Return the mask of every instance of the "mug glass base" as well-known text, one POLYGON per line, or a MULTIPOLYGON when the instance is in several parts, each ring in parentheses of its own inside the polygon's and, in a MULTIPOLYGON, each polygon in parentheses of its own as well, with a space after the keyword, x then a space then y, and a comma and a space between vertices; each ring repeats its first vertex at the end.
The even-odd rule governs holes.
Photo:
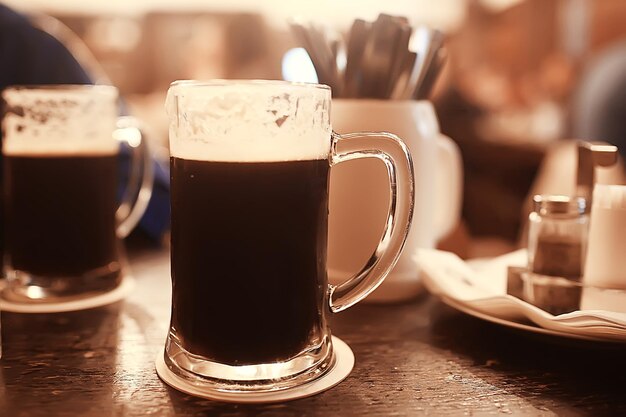
POLYGON ((5 272, 8 284, 5 288, 2 297, 13 302, 26 303, 55 303, 85 298, 101 293, 107 292, 116 288, 121 284, 123 276, 120 263, 115 261, 104 266, 90 271, 78 276, 56 275, 49 276, 33 274, 25 271, 8 268, 5 272))
POLYGON ((298 387, 322 376, 332 369, 335 363, 335 358, 330 335, 322 337, 321 342, 301 352, 297 355, 285 361, 250 365, 231 365, 215 362, 201 356, 195 355, 184 349, 176 335, 170 332, 167 338, 164 356, 165 365, 176 375, 193 385, 223 393, 272 392, 298 387))

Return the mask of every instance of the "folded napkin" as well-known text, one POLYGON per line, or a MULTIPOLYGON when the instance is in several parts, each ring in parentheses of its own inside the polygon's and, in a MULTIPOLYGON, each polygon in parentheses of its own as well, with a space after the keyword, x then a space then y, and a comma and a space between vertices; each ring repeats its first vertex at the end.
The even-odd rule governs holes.
POLYGON ((614 341, 626 341, 626 291, 615 291, 586 288, 582 290, 581 310, 555 316, 535 306, 507 293, 507 270, 509 266, 524 266, 526 262, 526 250, 520 250, 489 260, 477 260, 465 262, 452 253, 429 249, 421 249, 415 254, 426 287, 431 292, 445 300, 452 300, 466 309, 499 319, 519 323, 532 322, 538 326, 557 332, 614 341))

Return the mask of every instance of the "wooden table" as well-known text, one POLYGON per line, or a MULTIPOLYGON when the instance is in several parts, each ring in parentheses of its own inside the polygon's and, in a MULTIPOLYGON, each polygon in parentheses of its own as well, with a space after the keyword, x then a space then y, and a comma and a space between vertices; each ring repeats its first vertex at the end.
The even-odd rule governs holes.
POLYGON ((398 305, 359 305, 332 318, 332 331, 351 346, 357 359, 353 373, 337 387, 311 398, 273 405, 233 405, 194 398, 170 388, 160 381, 154 370, 154 358, 163 345, 169 318, 169 261, 165 249, 133 254, 131 261, 137 283, 136 290, 126 301, 94 310, 48 315, 2 314, 3 357, 0 361, 0 416, 123 416, 144 415, 167 416, 240 416, 317 416, 494 415, 614 415, 626 415, 626 357, 624 348, 571 341, 516 332, 463 315, 426 295, 410 303, 398 305))

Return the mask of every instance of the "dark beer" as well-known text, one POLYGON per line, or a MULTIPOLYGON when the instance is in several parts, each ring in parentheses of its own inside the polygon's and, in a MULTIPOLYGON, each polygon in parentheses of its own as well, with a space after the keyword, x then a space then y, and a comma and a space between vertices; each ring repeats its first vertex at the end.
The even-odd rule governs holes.
POLYGON ((218 362, 233 365, 269 363, 294 357, 326 333, 325 322, 320 306, 325 306, 327 289, 326 260, 329 165, 327 160, 316 160, 273 162, 220 162, 200 161, 171 157, 172 234, 172 273, 173 289, 172 326, 174 335, 188 352, 218 362))
POLYGON ((115 230, 117 154, 97 155, 63 155, 59 156, 41 155, 5 155, 4 167, 6 251, 10 268, 41 277, 54 277, 83 276, 91 274, 96 270, 118 264, 115 230))

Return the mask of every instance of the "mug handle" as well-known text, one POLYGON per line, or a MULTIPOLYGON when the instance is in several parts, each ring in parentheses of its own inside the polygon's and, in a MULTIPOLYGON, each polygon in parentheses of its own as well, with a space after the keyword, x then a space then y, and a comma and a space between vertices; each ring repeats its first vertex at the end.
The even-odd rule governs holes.
POLYGON ((337 286, 329 285, 329 304, 332 312, 336 313, 346 309, 360 301, 377 288, 395 265, 405 244, 413 216, 414 196, 414 174, 411 156, 408 148, 398 136, 385 132, 368 132, 341 134, 333 132, 330 163, 331 167, 343 162, 364 158, 376 158, 384 163, 388 174, 390 183, 391 199, 386 221, 381 239, 376 249, 361 271, 337 286), (362 138, 372 143, 372 147, 356 146, 349 142, 355 138, 362 138), (338 145, 348 148, 342 152, 338 151, 338 145), (381 150, 395 148, 391 154, 381 150), (375 146, 377 142, 382 146, 375 146))
POLYGON ((150 152, 145 135, 140 128, 140 122, 135 118, 130 116, 118 117, 114 134, 115 139, 122 143, 126 143, 131 151, 130 167, 130 174, 126 188, 116 213, 117 226, 116 233, 119 239, 127 237, 137 224, 146 210, 151 197, 154 179, 153 163, 150 156, 150 152))
POLYGON ((458 147, 452 139, 445 135, 439 134, 437 142, 437 170, 435 189, 435 205, 436 209, 434 221, 435 238, 437 241, 444 237, 453 230, 460 218, 463 189, 462 168, 463 164, 461 155, 458 147))

